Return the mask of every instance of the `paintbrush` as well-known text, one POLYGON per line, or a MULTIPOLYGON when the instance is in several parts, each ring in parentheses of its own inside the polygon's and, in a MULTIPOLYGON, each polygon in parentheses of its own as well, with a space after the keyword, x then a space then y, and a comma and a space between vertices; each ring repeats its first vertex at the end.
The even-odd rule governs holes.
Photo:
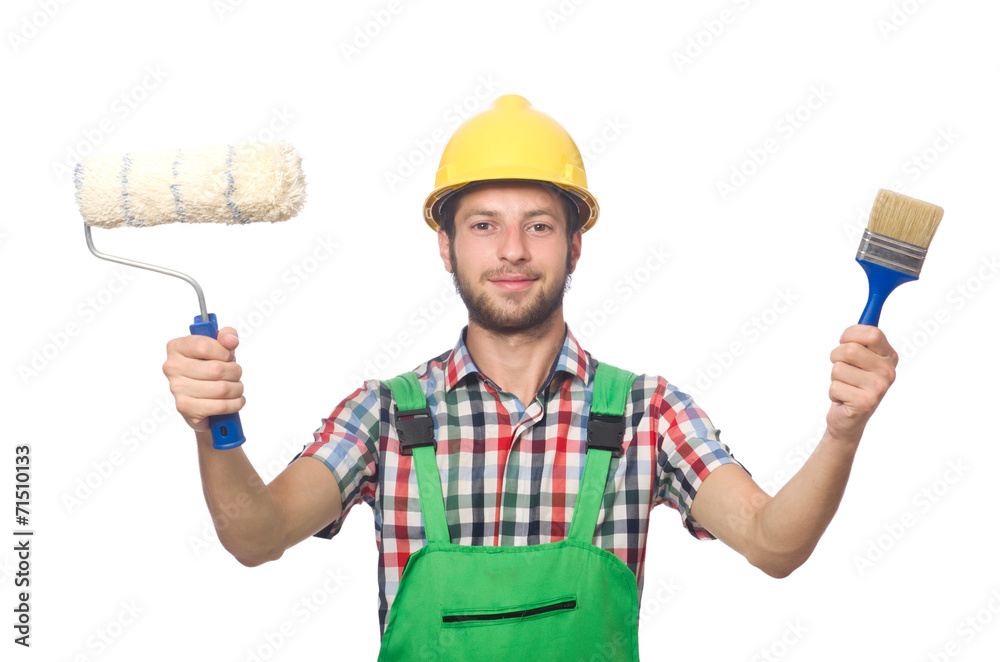
POLYGON ((869 281, 869 297, 858 324, 877 326, 883 306, 889 294, 900 285, 918 278, 930 243, 943 216, 943 209, 935 205, 891 191, 879 190, 872 208, 868 225, 863 234, 856 259, 865 271, 869 281))

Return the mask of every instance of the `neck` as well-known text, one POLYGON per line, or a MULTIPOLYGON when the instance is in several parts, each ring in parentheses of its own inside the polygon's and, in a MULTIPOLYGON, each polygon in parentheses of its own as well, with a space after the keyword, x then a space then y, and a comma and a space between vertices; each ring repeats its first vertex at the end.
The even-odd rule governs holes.
POLYGON ((566 332, 561 306, 541 325, 526 331, 505 333, 487 329, 470 320, 465 340, 466 346, 479 370, 505 391, 512 393, 526 406, 531 403, 546 377, 563 344, 566 332))

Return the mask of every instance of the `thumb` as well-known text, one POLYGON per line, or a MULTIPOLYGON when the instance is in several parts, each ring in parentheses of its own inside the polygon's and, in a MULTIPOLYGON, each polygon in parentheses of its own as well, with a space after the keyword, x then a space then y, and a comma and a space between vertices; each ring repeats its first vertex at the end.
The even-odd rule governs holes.
POLYGON ((238 333, 233 327, 222 327, 218 333, 217 340, 227 349, 231 351, 235 350, 239 343, 238 333))

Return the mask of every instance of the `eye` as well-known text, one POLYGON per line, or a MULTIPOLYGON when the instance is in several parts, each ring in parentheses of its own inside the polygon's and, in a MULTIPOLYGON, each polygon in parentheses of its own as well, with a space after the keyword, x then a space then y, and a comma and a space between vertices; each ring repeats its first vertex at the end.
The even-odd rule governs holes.
POLYGON ((530 230, 537 233, 545 232, 551 229, 551 227, 549 224, 542 222, 537 222, 530 225, 530 230))
POLYGON ((480 231, 487 231, 490 227, 490 223, 485 221, 481 221, 475 223, 471 226, 473 230, 480 231))

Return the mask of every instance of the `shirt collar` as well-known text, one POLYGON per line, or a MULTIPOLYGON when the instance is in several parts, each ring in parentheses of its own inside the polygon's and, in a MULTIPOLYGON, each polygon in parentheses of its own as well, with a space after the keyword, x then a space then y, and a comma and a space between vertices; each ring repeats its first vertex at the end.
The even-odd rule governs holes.
MULTIPOLYGON (((589 366, 589 356, 581 347, 567 326, 563 344, 541 389, 546 389, 555 374, 561 372, 578 379, 585 385, 589 384, 593 372, 589 366)), ((477 368, 465 343, 465 338, 468 326, 462 329, 459 339, 446 364, 446 388, 449 392, 453 387, 470 375, 477 375, 484 377, 477 368)))

